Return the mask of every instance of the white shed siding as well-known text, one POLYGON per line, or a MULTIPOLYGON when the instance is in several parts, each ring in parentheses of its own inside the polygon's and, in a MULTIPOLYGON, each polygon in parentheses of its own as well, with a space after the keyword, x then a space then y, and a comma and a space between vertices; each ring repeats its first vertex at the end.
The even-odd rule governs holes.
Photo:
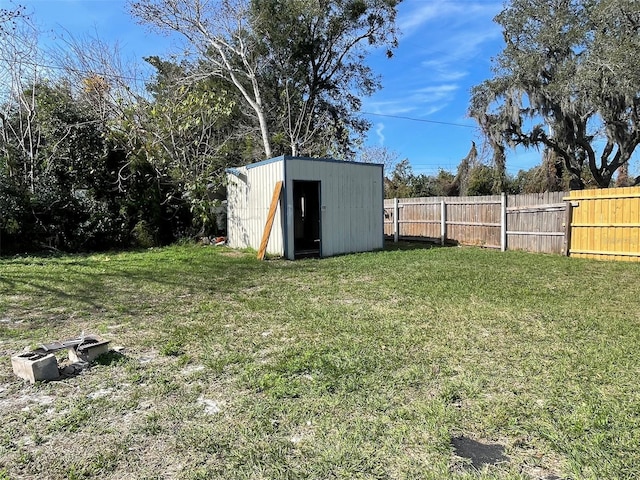
POLYGON ((246 167, 241 167, 234 170, 241 175, 227 173, 227 230, 228 244, 234 248, 247 248, 249 244, 245 219, 247 216, 248 191, 247 184, 247 172, 246 167))
MULTIPOLYGON (((378 165, 333 161, 288 158, 286 164, 286 188, 288 192, 293 192, 293 181, 298 180, 320 181, 321 207, 321 236, 322 256, 330 256, 344 253, 366 251, 383 248, 383 199, 382 166, 378 165)), ((293 212, 292 195, 287 195, 287 225, 293 225, 293 212)), ((287 258, 293 258, 293 231, 289 227, 287 258)))
MULTIPOLYGON (((236 169, 247 176, 238 177, 232 174, 228 174, 228 239, 230 247, 239 248, 259 248, 276 182, 283 180, 283 159, 236 169)), ((276 213, 267 248, 267 254, 284 255, 282 208, 282 197, 276 213)))
POLYGON ((286 157, 274 159, 235 169, 235 173, 228 173, 228 239, 230 247, 258 249, 261 239, 276 181, 284 180, 285 184, 280 204, 277 210, 267 249, 267 253, 294 258, 294 224, 293 181, 320 181, 321 234, 321 256, 330 256, 345 253, 375 250, 383 248, 383 178, 381 165, 352 163, 325 159, 309 159, 286 157))

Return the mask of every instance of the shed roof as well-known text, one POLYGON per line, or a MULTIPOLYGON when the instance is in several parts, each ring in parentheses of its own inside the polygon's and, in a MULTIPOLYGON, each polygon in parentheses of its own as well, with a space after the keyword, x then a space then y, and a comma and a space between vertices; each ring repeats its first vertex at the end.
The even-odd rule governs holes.
MULTIPOLYGON (((285 155, 276 157, 245 165, 245 168, 250 169, 257 168, 275 162, 291 160, 303 160, 315 162, 327 162, 345 164, 370 165, 381 166, 384 164, 374 163, 366 163, 347 160, 342 160, 325 157, 326 158, 305 157, 285 155)), ((238 172, 235 168, 228 168, 225 172, 235 174, 234 171, 238 172)))

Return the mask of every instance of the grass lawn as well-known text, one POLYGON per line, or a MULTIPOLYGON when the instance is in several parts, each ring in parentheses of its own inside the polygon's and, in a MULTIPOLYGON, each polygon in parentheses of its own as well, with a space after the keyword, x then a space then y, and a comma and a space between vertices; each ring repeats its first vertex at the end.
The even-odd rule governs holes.
POLYGON ((201 479, 633 479, 640 477, 640 271, 637 264, 596 262, 553 256, 464 248, 398 249, 319 260, 257 262, 252 254, 216 247, 179 246, 142 252, 0 259, 0 478, 201 479), (79 336, 82 331, 101 335, 119 349, 73 379, 30 385, 12 375, 10 356, 44 342, 79 336), (474 468, 470 460, 455 456, 451 440, 460 437, 504 446, 504 462, 474 468))

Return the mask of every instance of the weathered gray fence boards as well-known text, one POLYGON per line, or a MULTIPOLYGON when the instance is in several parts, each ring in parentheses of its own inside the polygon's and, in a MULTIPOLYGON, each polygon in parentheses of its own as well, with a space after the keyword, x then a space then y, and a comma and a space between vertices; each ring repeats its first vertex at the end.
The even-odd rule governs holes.
POLYGON ((507 248, 511 250, 523 250, 533 252, 562 254, 564 249, 564 242, 565 228, 564 224, 566 205, 562 198, 568 194, 565 192, 547 192, 536 194, 515 195, 507 197, 507 248))
POLYGON ((419 238, 431 241, 454 243, 466 245, 477 245, 486 247, 562 254, 565 248, 565 203, 563 199, 565 192, 547 192, 549 193, 505 196, 450 197, 428 197, 385 200, 385 235, 401 238, 419 238), (397 210, 397 218, 393 215, 397 210))

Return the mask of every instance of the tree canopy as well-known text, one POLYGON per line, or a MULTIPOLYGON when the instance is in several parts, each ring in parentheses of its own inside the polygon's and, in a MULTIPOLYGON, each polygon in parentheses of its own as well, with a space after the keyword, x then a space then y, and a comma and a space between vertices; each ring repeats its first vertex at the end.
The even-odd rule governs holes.
MULTIPOLYGON (((469 114, 477 120, 499 159, 505 146, 546 147, 559 158, 570 176, 570 188, 584 188, 583 172, 586 165, 599 187, 609 187, 616 172, 627 164, 640 141, 640 70, 637 59, 640 54, 640 11, 635 0, 512 0, 494 20, 502 27, 506 47, 494 60, 494 77, 473 88, 469 114)), ((640 183, 640 177, 631 182, 640 183)))
POLYGON ((95 37, 76 38, 64 34, 44 50, 36 24, 21 8, 0 10, 0 76, 6 87, 0 94, 0 252, 40 249, 86 250, 133 246, 148 247, 186 238, 224 234, 225 168, 279 154, 349 157, 369 125, 357 116, 362 96, 372 93, 380 84, 364 60, 372 48, 387 47, 389 54, 396 44, 395 13, 399 0, 139 0, 130 6, 139 20, 162 31, 182 33, 192 50, 184 58, 151 56, 144 60, 155 70, 144 80, 121 55, 117 44, 108 44, 95 37))
POLYGON ((379 87, 377 79, 364 60, 369 47, 385 46, 389 52, 396 46, 395 14, 398 0, 138 0, 131 3, 131 12, 143 23, 162 32, 178 32, 196 53, 201 77, 219 77, 234 87, 239 93, 258 129, 266 158, 274 155, 274 140, 293 155, 335 154, 349 152, 354 136, 359 137, 369 125, 353 115, 360 109, 360 95, 369 95, 379 87))

